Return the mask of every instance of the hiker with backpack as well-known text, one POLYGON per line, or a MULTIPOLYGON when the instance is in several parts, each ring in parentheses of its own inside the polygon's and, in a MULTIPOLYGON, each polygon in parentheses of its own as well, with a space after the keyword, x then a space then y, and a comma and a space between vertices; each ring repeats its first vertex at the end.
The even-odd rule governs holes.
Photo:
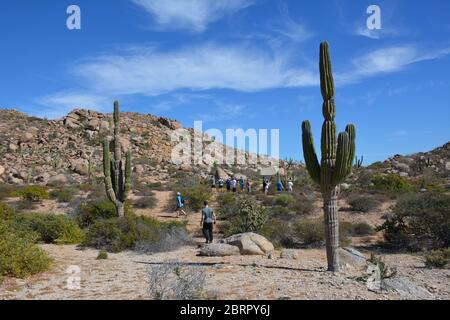
POLYGON ((184 202, 185 202, 183 197, 182 197, 180 192, 178 192, 177 195, 176 199, 177 203, 177 208, 176 212, 177 214, 177 218, 181 217, 179 216, 182 215, 187 216, 186 212, 183 210, 184 206, 184 202))
POLYGON ((209 205, 208 201, 204 201, 204 209, 203 207, 202 212, 201 222, 200 224, 202 228, 203 234, 206 240, 206 243, 212 243, 213 241, 213 225, 216 224, 216 217, 214 212, 212 208, 209 207, 209 205))
POLYGON ((219 193, 223 193, 224 180, 223 180, 221 176, 218 181, 218 189, 219 193))
POLYGON ((215 177, 216 176, 212 175, 211 174, 210 181, 211 190, 214 192, 216 188, 216 184, 215 177))
POLYGON ((235 177, 233 177, 233 180, 231 182, 231 186, 233 193, 236 193, 237 189, 237 181, 235 177))
POLYGON ((229 177, 226 179, 226 184, 227 192, 230 192, 231 190, 231 181, 229 177))

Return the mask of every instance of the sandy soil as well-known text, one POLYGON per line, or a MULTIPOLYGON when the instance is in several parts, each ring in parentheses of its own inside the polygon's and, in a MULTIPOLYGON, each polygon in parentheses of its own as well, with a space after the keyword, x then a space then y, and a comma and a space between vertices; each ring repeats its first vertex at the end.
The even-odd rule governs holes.
MULTIPOLYGON (((109 254, 108 260, 96 260, 98 250, 90 249, 82 250, 74 246, 41 245, 54 260, 53 267, 47 272, 24 280, 7 278, 0 286, 0 299, 149 299, 148 284, 149 274, 153 265, 175 261, 194 265, 198 268, 202 268, 207 275, 205 290, 205 298, 214 299, 369 299, 414 299, 418 297, 393 293, 379 294, 368 291, 365 283, 356 279, 362 275, 362 271, 348 270, 340 274, 325 272, 326 259, 324 250, 311 249, 298 251, 299 260, 281 259, 279 251, 275 252, 272 259, 265 257, 241 256, 218 258, 197 256, 198 246, 183 247, 176 251, 149 255, 129 251, 116 254, 109 254), (68 283, 78 283, 70 280, 79 277, 81 286, 77 289, 68 289, 68 283), (201 265, 206 263, 220 263, 215 265, 201 265)), ((405 254, 382 254, 389 266, 397 268, 398 274, 427 289, 431 293, 428 299, 450 299, 450 270, 435 270, 425 269, 421 257, 405 254)), ((154 210, 139 210, 139 214, 151 216, 164 220, 176 219, 174 213, 167 213, 165 209, 168 201, 172 201, 170 191, 156 191, 158 203, 154 210)), ((200 213, 195 213, 188 216, 188 228, 197 242, 202 243, 200 228, 200 213)), ((359 218, 367 222, 369 215, 365 214, 362 219, 358 214, 343 212, 343 220, 354 221, 359 218)), ((382 209, 370 215, 370 223, 377 226, 381 221, 382 209)), ((314 215, 320 214, 320 210, 316 210, 314 215)), ((362 250, 368 257, 369 252, 362 250)))

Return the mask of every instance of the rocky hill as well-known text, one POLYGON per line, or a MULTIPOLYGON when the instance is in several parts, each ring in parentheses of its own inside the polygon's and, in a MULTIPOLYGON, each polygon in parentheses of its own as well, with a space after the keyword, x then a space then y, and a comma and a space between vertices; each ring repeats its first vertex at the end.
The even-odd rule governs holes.
MULTIPOLYGON (((104 138, 112 136, 112 115, 99 113, 91 110, 75 109, 66 116, 58 120, 48 120, 36 118, 14 110, 0 110, 0 182, 15 184, 33 183, 40 184, 51 184, 75 182, 81 182, 91 178, 100 177, 102 173, 102 155, 101 142, 104 138)), ((172 141, 172 135, 183 127, 177 121, 161 117, 136 113, 121 113, 121 144, 124 150, 132 149, 134 170, 138 179, 150 182, 165 180, 170 173, 179 170, 189 173, 194 173, 204 176, 210 173, 213 165, 207 161, 202 162, 195 165, 187 164, 175 166, 171 160, 172 151, 178 141, 172 141)), ((224 153, 230 151, 247 159, 252 155, 234 150, 217 142, 203 134, 203 144, 213 154, 215 149, 224 153)), ((245 168, 247 170, 252 169, 256 172, 259 168, 254 164, 245 168)), ((186 129, 189 135, 194 136, 194 129, 186 129)))

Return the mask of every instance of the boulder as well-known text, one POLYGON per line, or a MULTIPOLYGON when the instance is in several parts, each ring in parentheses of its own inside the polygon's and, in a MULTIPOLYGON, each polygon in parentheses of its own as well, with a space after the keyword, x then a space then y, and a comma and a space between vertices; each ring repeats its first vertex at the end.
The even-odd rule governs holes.
POLYGON ((2 166, 0 164, 0 176, 4 174, 6 169, 2 166))
POLYGON ((298 259, 298 252, 296 250, 288 249, 283 249, 280 256, 283 259, 289 259, 294 260, 298 259))
POLYGON ((222 240, 221 242, 227 244, 238 247, 242 255, 264 255, 274 251, 274 247, 272 243, 262 236, 254 233, 244 233, 240 234, 237 234, 230 237, 222 240))
POLYGON ((109 123, 110 122, 105 121, 101 121, 99 124, 100 131, 109 131, 110 126, 109 123))
POLYGON ((230 175, 221 168, 217 168, 215 175, 216 177, 220 177, 225 180, 228 178, 230 178, 230 175))
POLYGON ((88 130, 97 131, 99 127, 99 121, 97 119, 94 119, 90 120, 87 124, 87 128, 88 130))
POLYGON ((20 143, 27 143, 33 140, 34 136, 31 132, 25 132, 20 138, 20 143))
POLYGON ((134 172, 138 174, 140 174, 144 173, 145 169, 143 165, 136 165, 134 168, 134 172))
POLYGON ((208 244, 201 248, 199 254, 200 256, 219 257, 238 255, 240 254, 239 248, 235 246, 227 244, 221 243, 216 243, 212 244, 208 244))
POLYGON ((61 186, 69 183, 69 179, 67 175, 63 174, 59 174, 54 176, 53 176, 48 179, 47 186, 61 186))
POLYGON ((415 284, 409 280, 405 278, 399 277, 394 277, 392 278, 388 278, 381 281, 381 291, 396 292, 402 295, 409 295, 417 299, 418 298, 422 299, 431 297, 431 293, 424 288, 415 284))
POLYGON ((74 117, 70 114, 65 118, 64 123, 64 124, 67 128, 71 129, 76 128, 80 126, 80 122, 74 117))
POLYGON ((48 181, 50 177, 50 174, 48 173, 41 173, 43 174, 39 175, 35 178, 35 181, 39 183, 44 183, 45 185, 48 181))
POLYGON ((72 162, 70 167, 72 171, 80 175, 84 176, 88 175, 88 163, 86 160, 82 160, 80 159, 72 162))
POLYGON ((18 145, 13 143, 10 143, 8 147, 9 150, 13 152, 17 151, 18 149, 18 145))
POLYGON ((367 264, 367 260, 365 256, 360 252, 352 248, 348 247, 344 248, 341 248, 339 254, 339 262, 341 267, 344 268, 348 268, 348 267, 357 269, 361 269, 365 268, 367 264))

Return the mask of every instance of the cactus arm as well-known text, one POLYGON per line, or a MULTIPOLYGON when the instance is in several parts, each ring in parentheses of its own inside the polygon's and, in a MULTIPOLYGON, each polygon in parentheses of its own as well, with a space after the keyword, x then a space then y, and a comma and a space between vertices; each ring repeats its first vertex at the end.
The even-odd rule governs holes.
POLYGON ((132 185, 131 178, 132 174, 131 163, 132 162, 131 157, 131 151, 127 151, 126 155, 125 170, 125 180, 124 195, 124 199, 126 199, 131 189, 131 183, 132 185))
POLYGON ((339 134, 337 151, 336 160, 335 166, 333 174, 333 186, 340 184, 345 178, 347 174, 348 170, 348 166, 349 160, 348 158, 350 154, 350 143, 349 136, 347 132, 343 132, 339 134))
POLYGON ((354 125, 351 124, 346 126, 346 131, 349 137, 349 151, 347 167, 346 176, 347 176, 351 173, 353 166, 353 161, 355 157, 356 153, 356 129, 354 125))
POLYGON ((329 46, 327 42, 322 42, 320 46, 320 68, 321 86, 321 90, 324 100, 329 100, 334 99, 335 94, 334 81, 332 74, 332 69, 331 60, 329 52, 329 46))
POLYGON ((117 199, 114 191, 112 182, 111 177, 111 168, 109 156, 109 142, 106 138, 103 143, 103 157, 104 177, 104 181, 105 185, 106 193, 110 201, 114 203, 118 200, 117 199))
POLYGON ((114 120, 114 157, 116 161, 116 163, 120 162, 122 159, 122 155, 120 142, 119 138, 120 132, 120 119, 119 102, 115 100, 114 105, 114 112, 113 116, 114 120))
POLYGON ((311 177, 316 183, 320 184, 320 173, 321 169, 320 166, 315 149, 314 144, 311 128, 310 121, 305 121, 302 125, 302 132, 303 150, 305 161, 306 166, 309 173, 311 177))

